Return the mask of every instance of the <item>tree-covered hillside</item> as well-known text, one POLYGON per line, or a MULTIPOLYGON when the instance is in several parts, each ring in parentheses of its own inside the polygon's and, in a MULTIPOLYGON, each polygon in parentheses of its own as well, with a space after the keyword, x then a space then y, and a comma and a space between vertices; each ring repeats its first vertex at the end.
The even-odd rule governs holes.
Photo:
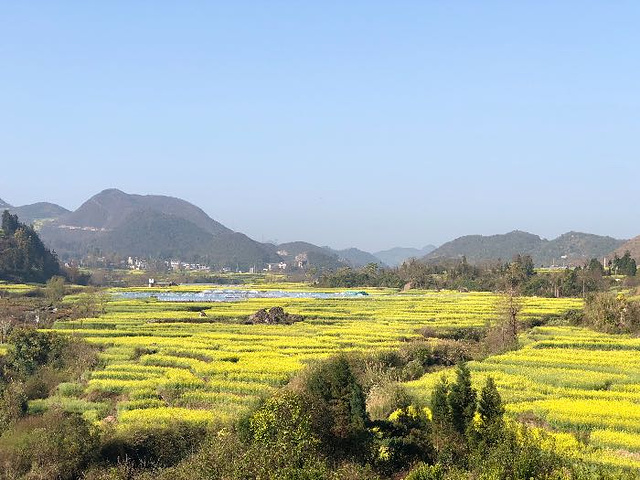
POLYGON ((19 222, 17 215, 10 214, 6 209, 2 216, 2 230, 0 234, 0 279, 24 282, 44 282, 53 276, 60 273, 60 267, 56 255, 44 246, 36 231, 31 227, 19 222))
POLYGON ((10 212, 17 215, 20 221, 29 225, 41 220, 54 220, 65 214, 69 213, 69 210, 56 204, 48 202, 38 202, 33 204, 9 208, 10 212))
POLYGON ((624 241, 610 237, 577 232, 568 232, 550 241, 530 233, 519 231, 515 231, 505 234, 488 236, 476 235, 463 236, 446 243, 423 258, 429 261, 440 261, 444 259, 458 259, 465 257, 468 262, 474 264, 507 260, 516 255, 527 255, 531 256, 536 266, 548 266, 553 264, 582 265, 588 262, 592 258, 601 258, 622 245, 624 241))

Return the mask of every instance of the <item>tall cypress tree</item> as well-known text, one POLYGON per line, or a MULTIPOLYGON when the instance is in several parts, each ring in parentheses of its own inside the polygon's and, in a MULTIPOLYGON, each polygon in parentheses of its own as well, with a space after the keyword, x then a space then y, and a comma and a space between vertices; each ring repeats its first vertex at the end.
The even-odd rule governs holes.
POLYGON ((443 375, 440 380, 440 381, 435 387, 431 396, 431 403, 430 407, 432 415, 432 421, 437 425, 442 426, 450 423, 451 419, 451 414, 448 401, 449 390, 449 386, 445 376, 443 375))
POLYGON ((478 404, 478 412, 482 421, 483 426, 491 426, 502 422, 503 418, 504 410, 502 403, 501 397, 498 391, 493 378, 489 375, 481 392, 478 404))
POLYGON ((477 403, 477 395, 471 384, 471 376, 470 371, 466 364, 460 362, 456 369, 456 382, 451 386, 448 398, 449 407, 451 412, 451 418, 452 424, 455 430, 462 435, 465 435, 469 426, 473 420, 475 414, 477 403))

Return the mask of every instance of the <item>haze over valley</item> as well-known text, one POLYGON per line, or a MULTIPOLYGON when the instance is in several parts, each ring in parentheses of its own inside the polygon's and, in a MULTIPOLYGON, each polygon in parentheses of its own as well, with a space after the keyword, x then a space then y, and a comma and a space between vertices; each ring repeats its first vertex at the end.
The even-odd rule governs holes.
POLYGON ((215 269, 231 268, 244 271, 268 269, 270 264, 287 264, 281 270, 311 267, 334 270, 343 267, 357 268, 373 263, 394 268, 411 258, 433 261, 464 258, 472 264, 507 261, 517 255, 530 255, 537 266, 563 265, 583 265, 593 258, 603 259, 630 250, 637 256, 638 252, 633 241, 627 245, 625 240, 579 232, 568 232, 552 240, 547 240, 531 233, 516 231, 488 236, 468 235, 451 240, 438 247, 431 245, 421 248, 396 247, 384 251, 369 252, 353 247, 340 250, 303 241, 296 241, 277 244, 260 242, 240 232, 235 232, 212 218, 200 208, 181 199, 159 195, 129 194, 117 189, 107 189, 91 197, 73 212, 50 202, 40 202, 30 205, 14 207, 3 201, 3 205, 27 224, 34 224, 47 245, 54 250, 64 259, 80 260, 89 255, 117 254, 125 258, 130 257, 168 260, 173 259, 205 265, 215 269))

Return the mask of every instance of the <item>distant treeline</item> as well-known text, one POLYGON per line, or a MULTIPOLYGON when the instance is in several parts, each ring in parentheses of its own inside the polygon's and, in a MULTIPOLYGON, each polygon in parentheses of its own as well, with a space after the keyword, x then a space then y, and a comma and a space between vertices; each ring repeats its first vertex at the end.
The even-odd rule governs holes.
POLYGON ((589 293, 606 290, 613 283, 620 280, 612 274, 635 277, 637 267, 635 262, 627 251, 623 257, 615 257, 609 269, 605 269, 597 259, 592 259, 583 267, 541 271, 536 271, 531 256, 525 255, 516 255, 511 262, 502 263, 498 262, 484 265, 472 265, 464 259, 445 261, 435 264, 413 259, 396 268, 390 269, 381 268, 374 263, 360 269, 343 268, 331 273, 323 273, 318 280, 318 285, 324 287, 347 288, 371 286, 376 287, 467 290, 472 291, 495 291, 503 289, 505 278, 514 276, 521 294, 549 297, 573 297, 584 296, 589 293))

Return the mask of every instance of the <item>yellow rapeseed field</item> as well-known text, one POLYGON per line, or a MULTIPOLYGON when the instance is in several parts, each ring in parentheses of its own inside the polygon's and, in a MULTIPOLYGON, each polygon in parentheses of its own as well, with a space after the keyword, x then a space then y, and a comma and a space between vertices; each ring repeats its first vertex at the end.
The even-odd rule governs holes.
MULTIPOLYGON (((117 399, 115 416, 121 429, 137 423, 147 424, 153 416, 157 424, 176 418, 194 422, 222 420, 238 417, 258 399, 283 384, 309 361, 326 357, 339 351, 366 351, 397 348, 400 341, 421 336, 417 331, 425 326, 440 329, 483 326, 496 319, 496 296, 492 294, 424 291, 399 294, 392 289, 367 289, 368 296, 332 298, 254 298, 237 302, 209 303, 187 303, 163 302, 152 298, 130 299, 115 297, 107 303, 106 312, 98 317, 58 322, 54 329, 77 335, 104 348, 101 355, 105 367, 90 373, 83 397, 117 399), (259 309, 281 306, 289 313, 303 315, 304 321, 290 325, 248 325, 241 322, 259 309), (199 309, 204 309, 206 317, 199 317, 199 309), (182 415, 186 411, 202 412, 188 415, 182 415)), ((531 298, 525 301, 523 318, 558 313, 581 306, 580 300, 531 298)), ((103 401, 83 403, 85 417, 98 421, 106 414, 103 401)), ((172 292, 198 292, 208 287, 189 285, 171 288, 172 292)), ((262 290, 283 290, 285 285, 271 284, 250 287, 262 290)), ((287 291, 300 292, 308 290, 309 286, 288 284, 287 291)), ((57 395, 43 403, 59 402, 65 395, 57 395)), ((132 291, 149 292, 144 287, 132 291)), ((41 401, 37 408, 46 407, 41 401)))

